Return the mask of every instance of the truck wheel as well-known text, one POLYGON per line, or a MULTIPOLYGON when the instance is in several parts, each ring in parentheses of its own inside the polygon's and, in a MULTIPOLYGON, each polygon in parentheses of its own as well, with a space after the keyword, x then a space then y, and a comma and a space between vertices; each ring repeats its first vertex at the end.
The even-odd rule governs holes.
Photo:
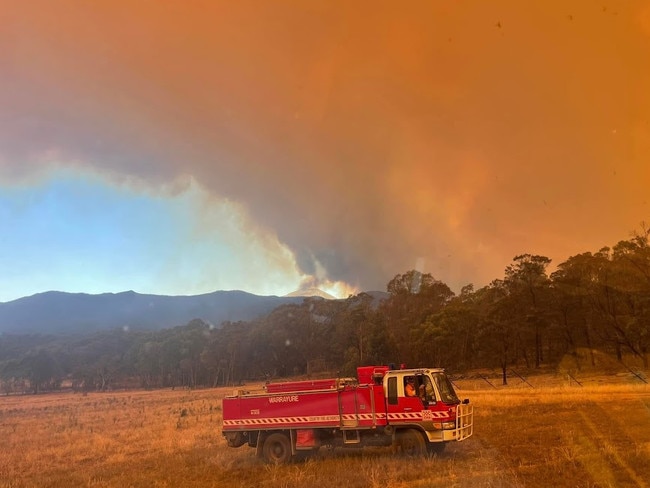
POLYGON ((404 455, 413 457, 425 454, 426 448, 425 440, 420 432, 415 429, 406 429, 408 430, 398 431, 396 435, 396 441, 398 447, 404 455))
POLYGON ((286 435, 279 433, 273 433, 265 439, 263 447, 263 456, 266 461, 271 464, 284 464, 290 461, 292 455, 290 441, 286 435))

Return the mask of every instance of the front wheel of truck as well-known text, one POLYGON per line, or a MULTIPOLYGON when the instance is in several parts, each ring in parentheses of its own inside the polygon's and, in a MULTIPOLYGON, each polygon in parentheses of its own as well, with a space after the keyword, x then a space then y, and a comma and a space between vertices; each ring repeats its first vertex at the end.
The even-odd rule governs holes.
POLYGON ((426 442, 422 434, 417 429, 407 429, 396 432, 396 438, 397 446, 402 453, 403 454, 411 457, 424 455, 426 451, 426 442))

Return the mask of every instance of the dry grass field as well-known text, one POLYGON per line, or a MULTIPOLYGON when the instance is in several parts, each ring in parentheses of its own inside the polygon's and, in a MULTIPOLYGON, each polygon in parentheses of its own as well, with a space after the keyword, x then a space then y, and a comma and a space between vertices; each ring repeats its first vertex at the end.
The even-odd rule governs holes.
POLYGON ((470 440, 450 445, 442 455, 417 459, 394 457, 389 449, 321 450, 313 459, 284 466, 268 466, 259 461, 251 448, 228 449, 220 433, 221 399, 228 389, 92 393, 85 396, 71 393, 0 397, 0 487, 280 487, 482 487, 650 487, 650 386, 625 376, 614 382, 593 382, 581 387, 560 377, 530 379, 534 388, 521 381, 495 390, 482 380, 457 380, 460 397, 469 397, 475 405, 475 434, 470 440))

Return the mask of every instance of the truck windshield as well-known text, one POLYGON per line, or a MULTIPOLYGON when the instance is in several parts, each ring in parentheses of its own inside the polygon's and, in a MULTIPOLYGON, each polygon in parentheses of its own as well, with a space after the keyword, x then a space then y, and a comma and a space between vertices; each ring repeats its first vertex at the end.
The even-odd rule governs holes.
POLYGON ((447 376, 443 373, 432 373, 432 377, 434 382, 441 397, 441 401, 447 404, 456 404, 460 403, 460 401, 456 394, 454 389, 452 385, 447 376))

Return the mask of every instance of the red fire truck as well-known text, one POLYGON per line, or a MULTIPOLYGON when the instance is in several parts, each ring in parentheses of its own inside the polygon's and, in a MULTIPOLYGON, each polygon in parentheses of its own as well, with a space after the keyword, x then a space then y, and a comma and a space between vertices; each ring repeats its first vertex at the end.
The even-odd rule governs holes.
POLYGON ((260 391, 239 390, 223 399, 223 433, 230 447, 239 447, 247 444, 269 463, 286 463, 295 456, 317 451, 321 446, 338 447, 391 446, 408 455, 418 455, 428 452, 441 453, 447 442, 464 440, 473 434, 473 407, 468 400, 460 401, 449 379, 443 369, 426 368, 414 369, 392 369, 386 366, 364 366, 357 369, 358 378, 345 378, 269 383, 260 391))

